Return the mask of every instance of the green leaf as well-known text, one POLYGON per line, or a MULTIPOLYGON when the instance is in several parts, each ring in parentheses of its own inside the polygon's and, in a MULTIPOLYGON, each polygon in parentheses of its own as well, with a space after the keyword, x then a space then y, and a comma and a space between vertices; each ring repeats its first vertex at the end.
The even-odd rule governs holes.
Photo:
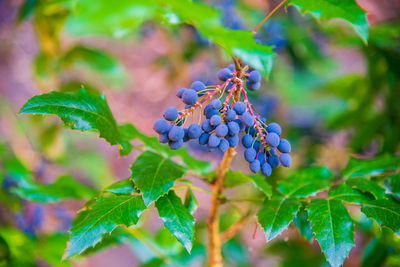
POLYGON ((110 192, 115 194, 128 195, 139 191, 135 190, 134 184, 131 178, 127 178, 117 182, 104 189, 104 191, 110 192))
POLYGON ((271 185, 266 182, 266 180, 265 176, 259 175, 251 175, 249 176, 256 188, 260 189, 269 199, 272 195, 272 189, 271 185))
POLYGON ((279 183, 278 188, 281 193, 285 196, 298 197, 302 197, 302 198, 314 195, 320 191, 327 189, 329 186, 330 179, 333 177, 333 173, 327 168, 323 167, 316 167, 298 171, 279 183))
POLYGON ((74 67, 87 66, 89 70, 94 70, 98 72, 101 76, 106 78, 110 80, 115 83, 121 83, 124 78, 124 70, 122 66, 118 61, 118 60, 106 52, 95 48, 79 45, 77 45, 68 50, 63 56, 61 60, 62 66, 67 67, 74 67))
POLYGON ((271 72, 273 64, 274 54, 272 46, 261 45, 255 41, 252 31, 237 30, 233 30, 220 27, 211 28, 203 25, 201 27, 197 26, 203 35, 223 48, 230 54, 232 54, 238 57, 265 75, 267 75, 271 72))
POLYGON ((343 262, 354 245, 354 226, 346 208, 340 200, 320 199, 312 199, 307 208, 313 231, 329 263, 334 267, 342 265, 343 262))
POLYGON ((351 186, 363 192, 369 193, 373 195, 376 199, 383 198, 385 195, 385 189, 379 186, 376 182, 372 180, 359 177, 355 178, 347 179, 346 183, 351 186))
POLYGON ((313 233, 310 222, 308 219, 308 214, 304 207, 301 207, 295 218, 293 220, 294 225, 299 229, 300 233, 307 241, 312 242, 314 238, 313 233))
POLYGON ((300 201, 295 198, 284 198, 282 199, 276 199, 266 200, 263 205, 261 209, 257 214, 258 220, 264 229, 267 242, 271 240, 280 234, 286 229, 287 229, 292 220, 294 219, 297 213, 300 208, 300 201))
POLYGON ((83 185, 74 179, 68 176, 60 176, 54 183, 50 184, 42 184, 29 180, 19 183, 18 187, 14 187, 11 191, 20 197, 32 201, 45 203, 56 202, 65 199, 73 198, 76 199, 87 199, 93 197, 96 193, 93 189, 83 185))
POLYGON ((180 157, 183 161, 184 165, 186 166, 196 173, 201 174, 205 174, 209 172, 211 168, 211 164, 210 162, 198 160, 189 154, 186 147, 176 150, 171 150, 167 145, 160 144, 157 137, 150 137, 146 135, 139 131, 136 127, 131 124, 122 124, 119 128, 122 135, 124 139, 131 140, 139 140, 144 144, 146 148, 154 151, 167 157, 171 157, 176 156, 180 157))
POLYGON ((400 174, 394 174, 396 175, 391 175, 388 179, 389 183, 390 191, 397 199, 400 199, 400 174))
POLYGON ((185 198, 184 205, 192 215, 196 211, 199 205, 199 204, 192 190, 190 189, 188 189, 185 195, 185 198))
POLYGON ((38 2, 38 0, 25 0, 23 4, 20 8, 18 14, 18 18, 17 20, 18 22, 22 22, 28 18, 33 12, 38 2))
POLYGON ((77 91, 61 93, 59 92, 53 92, 32 97, 20 110, 19 114, 41 114, 46 115, 53 114, 59 116, 64 123, 66 127, 73 129, 84 131, 91 130, 95 130, 99 132, 100 136, 113 145, 120 145, 120 154, 124 155, 128 154, 132 148, 129 142, 122 138, 115 120, 107 103, 104 95, 100 96, 95 93, 82 89, 77 91))
POLYGON ((362 39, 366 44, 368 37, 368 22, 366 12, 359 6, 355 0, 343 0, 339 1, 321 0, 316 1, 300 0, 290 0, 289 4, 295 6, 303 13, 309 12, 314 16, 319 19, 324 19, 328 20, 337 18, 339 19, 343 19, 351 24, 357 33, 362 39))
POLYGON ((81 253, 87 249, 94 246, 102 240, 105 234, 109 234, 118 226, 123 225, 127 227, 134 225, 138 222, 139 217, 146 208, 142 198, 140 195, 130 195, 128 196, 105 193, 98 197, 93 204, 81 211, 72 223, 69 240, 63 258, 67 258, 81 253))
POLYGON ((398 235, 400 235, 400 204, 391 200, 385 199, 379 199, 370 202, 364 205, 361 210, 367 217, 372 218, 378 222, 381 227, 387 227, 394 231, 398 235))
POLYGON ((180 198, 176 196, 175 192, 171 190, 169 193, 157 200, 155 205, 158 211, 160 217, 163 221, 165 226, 177 239, 184 246, 189 253, 192 249, 194 234, 194 227, 195 221, 193 217, 185 207, 182 203, 180 198))
POLYGON ((233 30, 223 27, 221 13, 216 9, 207 5, 189 0, 172 0, 168 1, 158 0, 154 0, 120 1, 118 7, 105 0, 99 0, 95 6, 90 0, 82 0, 77 3, 74 14, 70 16, 67 22, 67 29, 73 34, 79 35, 86 34, 96 34, 116 36, 121 36, 130 33, 141 25, 143 21, 151 19, 158 21, 163 24, 177 25, 186 23, 197 28, 203 36, 222 47, 229 54, 242 58, 244 61, 264 74, 269 74, 271 70, 274 55, 272 46, 265 46, 256 42, 251 31, 233 30))
POLYGON ((368 195, 362 193, 358 190, 354 189, 348 185, 346 184, 341 184, 329 190, 329 197, 330 199, 341 200, 349 203, 360 204, 366 203, 372 200, 373 200, 373 198, 368 196, 368 195))
POLYGON ((169 190, 173 185, 176 179, 181 177, 185 172, 183 167, 160 155, 149 151, 146 151, 138 156, 131 168, 132 174, 132 178, 136 186, 143 194, 143 199, 146 206, 150 205, 153 202, 169 191, 169 190))
MULTIPOLYGON (((238 186, 251 181, 250 177, 242 172, 240 171, 236 171, 228 170, 225 175, 224 183, 224 187, 226 188, 230 188, 238 186)), ((216 177, 217 173, 216 172, 212 172, 214 173, 214 177, 216 177)))
POLYGON ((389 155, 384 156, 380 157, 369 160, 360 160, 351 158, 346 168, 341 172, 344 178, 360 177, 371 176, 369 177, 379 176, 387 172, 392 172, 398 170, 400 167, 400 157, 397 157, 389 155))

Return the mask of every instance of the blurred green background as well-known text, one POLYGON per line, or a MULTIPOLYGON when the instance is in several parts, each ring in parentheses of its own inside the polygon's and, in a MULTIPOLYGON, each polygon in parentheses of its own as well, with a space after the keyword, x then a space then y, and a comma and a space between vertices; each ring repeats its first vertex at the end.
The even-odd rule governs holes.
MULTIPOLYGON (((64 129, 55 117, 17 115, 19 108, 33 95, 51 91, 72 91, 83 87, 104 93, 118 123, 131 122, 144 133, 153 135, 152 124, 167 107, 182 105, 174 95, 179 88, 188 87, 194 79, 210 84, 215 83, 217 70, 230 62, 230 57, 190 25, 171 26, 161 21, 135 19, 135 10, 128 9, 129 1, 112 1, 100 8, 95 1, 83 1, 83 16, 73 15, 78 2, 66 0, 0 1, 0 183, 0 266, 109 266, 117 262, 119 266, 137 266, 152 259, 154 254, 149 243, 153 242, 163 251, 182 257, 182 265, 187 257, 168 232, 160 228, 161 220, 153 220, 154 212, 147 212, 141 224, 149 227, 134 235, 125 232, 110 238, 110 244, 121 244, 95 254, 90 250, 87 256, 60 262, 70 224, 82 202, 113 182, 130 176, 129 168, 138 152, 120 158, 117 147, 111 147, 94 133, 86 134, 64 129), (24 176, 33 176, 36 182, 48 183, 67 173, 62 189, 72 187, 78 200, 60 199, 27 201, 20 198, 11 188, 24 176), (119 16, 107 16, 107 20, 102 19, 110 9, 119 16), (44 205, 39 202, 58 202, 44 205), (79 180, 79 188, 72 185, 79 180)), ((259 91, 250 93, 251 100, 258 112, 269 120, 278 122, 284 127, 284 134, 293 145, 293 168, 276 170, 276 180, 300 168, 324 165, 337 172, 347 165, 350 156, 363 159, 400 154, 400 5, 399 1, 358 0, 359 5, 366 10, 370 26, 368 45, 364 44, 349 25, 340 20, 321 22, 309 15, 302 16, 295 7, 283 8, 262 26, 255 37, 258 43, 273 46, 276 54, 271 74, 264 81, 259 91)), ((223 246, 228 266, 323 266, 327 265, 316 242, 308 243, 292 228, 273 242, 266 244, 263 232, 252 218, 245 226, 242 232, 223 246)), ((373 222, 358 212, 352 216, 357 220, 355 246, 344 266, 400 266, 400 239, 387 229, 380 231, 373 222)), ((279 1, 261 0, 211 0, 205 2, 221 12, 225 28, 252 30, 279 1)), ((200 205, 195 217, 198 221, 198 242, 192 253, 190 266, 200 266, 204 260, 203 236, 208 207, 200 205)), ((218 163, 222 155, 205 152, 195 144, 190 144, 188 151, 197 158, 218 163)), ((236 209, 226 208, 220 228, 225 229, 241 215, 236 209)), ((235 157, 232 169, 249 172, 241 157, 235 157)), ((240 189, 230 189, 232 195, 239 196, 254 189, 245 187, 240 189)), ((201 203, 209 203, 209 196, 195 193, 201 203)))

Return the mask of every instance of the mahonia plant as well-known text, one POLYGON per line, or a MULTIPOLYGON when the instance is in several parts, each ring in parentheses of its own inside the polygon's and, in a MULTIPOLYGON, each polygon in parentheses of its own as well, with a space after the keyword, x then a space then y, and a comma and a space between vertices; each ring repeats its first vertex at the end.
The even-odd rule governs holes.
POLYGON ((159 135, 159 143, 167 143, 172 150, 179 149, 186 142, 190 140, 198 140, 199 144, 208 146, 210 152, 217 150, 225 152, 230 148, 237 147, 240 141, 245 148, 244 157, 249 163, 250 170, 255 173, 261 172, 266 176, 271 176, 273 168, 278 168, 281 164, 286 167, 290 167, 292 160, 290 154, 291 146, 288 140, 281 138, 282 130, 279 124, 275 122, 267 124, 266 119, 256 114, 249 100, 246 90, 256 91, 261 87, 261 74, 256 70, 252 70, 248 65, 236 68, 234 64, 230 64, 227 68, 220 69, 217 75, 223 84, 207 86, 200 81, 194 81, 189 88, 181 88, 176 95, 185 103, 184 109, 180 111, 174 107, 167 108, 163 115, 164 119, 159 119, 154 123, 153 128, 159 135), (196 118, 195 110, 199 110, 198 118, 196 118), (189 118, 191 122, 189 126, 185 127, 189 118), (201 123, 202 113, 205 118, 201 123), (200 123, 192 123, 198 120, 200 123))

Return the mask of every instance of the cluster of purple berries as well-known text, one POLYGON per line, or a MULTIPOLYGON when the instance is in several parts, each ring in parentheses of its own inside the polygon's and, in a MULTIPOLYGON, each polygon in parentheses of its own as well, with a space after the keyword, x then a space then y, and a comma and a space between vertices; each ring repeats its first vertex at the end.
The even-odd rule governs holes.
POLYGON ((249 90, 259 90, 261 83, 261 74, 255 70, 250 70, 248 66, 238 69, 232 64, 218 72, 218 78, 224 83, 213 86, 207 86, 199 81, 193 82, 190 88, 181 88, 176 95, 186 104, 184 110, 179 111, 174 107, 167 108, 163 115, 164 119, 160 119, 155 122, 153 128, 159 135, 159 143, 168 143, 171 149, 179 149, 186 142, 190 140, 198 140, 199 144, 208 146, 210 151, 218 150, 224 152, 238 145, 241 140, 245 148, 244 157, 249 162, 251 171, 257 174, 260 170, 266 176, 271 176, 272 168, 276 168, 282 165, 288 168, 291 164, 291 157, 288 153, 292 150, 290 143, 285 139, 281 139, 281 127, 276 123, 267 124, 265 119, 255 115, 246 93, 245 87, 249 90), (193 122, 194 112, 198 107, 200 111, 200 121, 202 113, 206 118, 200 123, 191 123, 186 129, 185 124, 189 116, 193 122), (242 139, 238 136, 243 133, 242 139), (243 95, 243 101, 240 100, 243 95))

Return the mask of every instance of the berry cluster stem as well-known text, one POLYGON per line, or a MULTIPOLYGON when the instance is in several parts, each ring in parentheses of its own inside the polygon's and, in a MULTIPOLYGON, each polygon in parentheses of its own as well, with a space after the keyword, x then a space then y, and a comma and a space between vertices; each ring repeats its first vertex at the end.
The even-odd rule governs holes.
MULTIPOLYGON (((208 236, 207 253, 208 256, 207 261, 207 267, 222 267, 223 265, 222 257, 221 252, 221 247, 222 243, 219 228, 220 207, 222 202, 221 196, 224 189, 224 182, 225 176, 228 170, 233 158, 236 153, 236 147, 230 147, 225 153, 222 161, 218 168, 217 172, 217 176, 216 180, 212 184, 212 190, 213 194, 211 202, 211 207, 209 217, 207 223, 208 236)), ((239 101, 240 97, 240 90, 237 90, 237 88, 232 88, 234 102, 239 101)))
POLYGON ((247 106, 247 108, 249 112, 255 119, 255 120, 254 124, 257 130, 261 140, 264 145, 267 146, 264 136, 261 129, 262 128, 261 123, 257 120, 259 119, 257 115, 256 117, 251 107, 250 103, 248 99, 247 94, 243 86, 241 84, 240 86, 240 90, 243 94, 244 102, 247 106))
POLYGON ((192 112, 198 107, 205 103, 207 100, 212 99, 215 94, 222 91, 220 90, 225 87, 229 81, 229 80, 220 85, 216 86, 216 89, 211 92, 207 92, 205 97, 194 105, 189 109, 188 109, 180 115, 179 115, 178 119, 185 117, 192 112))

